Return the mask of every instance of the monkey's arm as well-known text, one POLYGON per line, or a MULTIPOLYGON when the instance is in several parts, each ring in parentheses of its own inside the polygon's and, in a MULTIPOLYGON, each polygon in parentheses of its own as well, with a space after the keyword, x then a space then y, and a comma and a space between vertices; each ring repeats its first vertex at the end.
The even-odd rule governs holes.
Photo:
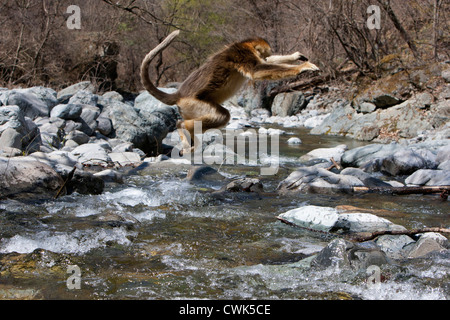
POLYGON ((298 61, 308 61, 308 58, 307 58, 299 52, 295 52, 294 54, 282 56, 283 55, 276 55, 270 56, 266 58, 266 62, 272 64, 289 64, 294 63, 298 61))
POLYGON ((316 71, 320 69, 317 66, 311 63, 307 62, 300 65, 276 64, 263 63, 257 65, 251 69, 246 71, 244 75, 252 80, 278 80, 292 77, 296 76, 301 73, 307 71, 316 71))

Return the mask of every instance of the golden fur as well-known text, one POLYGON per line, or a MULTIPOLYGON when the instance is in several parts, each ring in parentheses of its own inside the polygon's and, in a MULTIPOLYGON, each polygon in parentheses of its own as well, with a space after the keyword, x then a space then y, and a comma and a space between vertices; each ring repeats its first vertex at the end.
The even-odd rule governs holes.
POLYGON ((151 62, 156 55, 167 47, 180 32, 176 31, 170 35, 158 46, 149 53, 144 60, 141 67, 141 77, 143 85, 151 94, 164 103, 170 105, 178 105, 183 120, 178 123, 178 128, 185 147, 185 151, 192 151, 191 145, 195 145, 194 141, 191 143, 182 130, 186 130, 194 140, 194 121, 201 121, 203 131, 214 128, 221 128, 227 125, 230 119, 230 114, 221 104, 233 96, 247 81, 266 80, 278 80, 293 77, 307 70, 319 70, 317 66, 308 62, 298 65, 290 64, 305 59, 299 52, 288 56, 273 56, 269 43, 260 37, 231 44, 212 56, 198 69, 190 74, 175 93, 171 94, 165 93, 155 87, 149 78, 148 69, 151 62))

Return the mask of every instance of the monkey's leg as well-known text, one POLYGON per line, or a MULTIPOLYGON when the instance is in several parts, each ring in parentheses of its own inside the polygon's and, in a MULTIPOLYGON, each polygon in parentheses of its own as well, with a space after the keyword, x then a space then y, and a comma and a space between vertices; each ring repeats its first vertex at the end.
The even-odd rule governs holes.
POLYGON ((230 119, 230 115, 227 109, 213 102, 205 101, 192 98, 185 101, 180 101, 179 106, 183 117, 186 119, 183 124, 185 129, 190 135, 192 143, 192 147, 184 150, 184 152, 192 152, 199 144, 195 134, 200 132, 203 133, 209 129, 218 129, 226 126, 230 119), (201 122, 201 129, 197 127, 201 122))

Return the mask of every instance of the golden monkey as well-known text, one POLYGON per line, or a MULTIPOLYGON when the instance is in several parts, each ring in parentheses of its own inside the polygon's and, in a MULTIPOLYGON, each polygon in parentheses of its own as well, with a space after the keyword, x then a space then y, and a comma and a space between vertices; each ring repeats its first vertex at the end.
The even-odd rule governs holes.
POLYGON ((249 39, 241 42, 233 43, 209 58, 200 68, 195 71, 182 83, 177 92, 170 94, 163 92, 154 86, 150 79, 148 72, 149 66, 153 59, 170 44, 179 33, 178 29, 171 34, 145 57, 141 66, 141 79, 144 86, 155 98, 168 105, 177 105, 183 120, 177 124, 184 147, 184 152, 191 152, 195 146, 194 125, 195 121, 201 121, 203 132, 209 129, 222 128, 227 125, 230 119, 230 115, 227 109, 220 105, 233 96, 247 81, 264 80, 278 80, 296 76, 301 73, 308 70, 315 71, 320 69, 309 61, 299 65, 291 64, 297 61, 307 59, 298 52, 288 56, 272 56, 271 48, 266 40, 259 38, 249 39), (192 139, 192 143, 186 137, 183 130, 187 131, 192 139))

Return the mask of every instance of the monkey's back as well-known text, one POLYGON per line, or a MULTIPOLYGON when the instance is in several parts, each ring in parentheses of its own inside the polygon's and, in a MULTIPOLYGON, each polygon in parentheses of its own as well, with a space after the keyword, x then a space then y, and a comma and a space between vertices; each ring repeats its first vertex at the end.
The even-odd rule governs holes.
POLYGON ((200 100, 213 102, 218 104, 222 103, 234 95, 248 79, 245 76, 246 70, 243 69, 242 66, 250 67, 255 65, 259 62, 251 48, 242 43, 236 43, 229 46, 212 56, 198 69, 193 72, 183 83, 180 87, 178 93, 180 97, 190 97, 194 96, 200 100))

